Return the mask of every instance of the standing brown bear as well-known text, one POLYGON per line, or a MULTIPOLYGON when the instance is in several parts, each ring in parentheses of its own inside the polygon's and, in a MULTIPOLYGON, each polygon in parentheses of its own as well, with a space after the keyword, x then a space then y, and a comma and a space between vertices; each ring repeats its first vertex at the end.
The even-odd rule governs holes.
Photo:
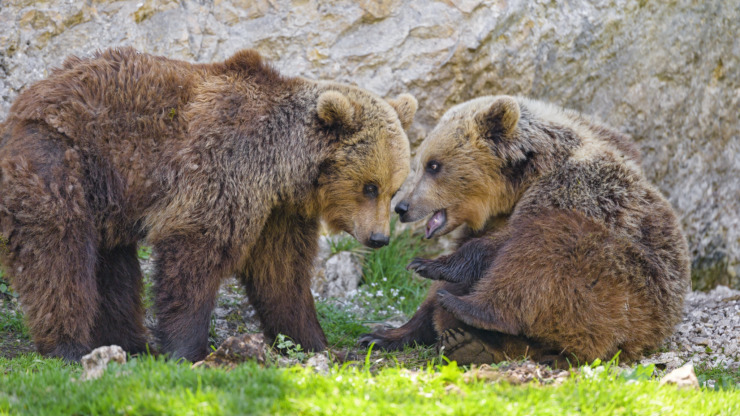
POLYGON ((620 349, 622 359, 632 360, 645 351, 659 346, 681 318, 683 300, 690 284, 688 248, 670 204, 642 175, 638 150, 628 137, 577 113, 528 99, 497 96, 475 99, 450 109, 418 151, 418 168, 412 191, 396 208, 403 222, 417 221, 431 214, 426 224, 426 237, 445 234, 464 224, 464 232, 456 252, 434 260, 416 259, 408 266, 420 275, 438 281, 414 317, 401 328, 380 331, 361 337, 361 342, 392 350, 414 342, 422 344, 439 343, 446 355, 462 364, 500 361, 526 355, 540 361, 558 365, 613 357, 620 349))
POLYGON ((140 53, 127 47, 98 53, 90 59, 70 58, 47 79, 30 86, 15 102, 0 129, 0 233, 8 245, 0 260, 18 291, 35 344, 41 353, 76 360, 96 346, 116 343, 132 353, 146 349, 142 301, 142 277, 137 258, 137 242, 145 238, 152 244, 156 257, 155 286, 158 321, 156 332, 163 352, 195 361, 206 355, 209 321, 222 277, 238 274, 269 338, 281 332, 312 351, 326 348, 326 339, 318 322, 310 289, 312 261, 317 249, 319 219, 323 217, 332 229, 346 231, 368 246, 381 247, 389 241, 390 197, 398 190, 409 171, 409 144, 403 129, 411 123, 417 104, 408 94, 388 102, 366 91, 347 85, 281 76, 254 51, 243 50, 222 63, 198 65, 140 53))

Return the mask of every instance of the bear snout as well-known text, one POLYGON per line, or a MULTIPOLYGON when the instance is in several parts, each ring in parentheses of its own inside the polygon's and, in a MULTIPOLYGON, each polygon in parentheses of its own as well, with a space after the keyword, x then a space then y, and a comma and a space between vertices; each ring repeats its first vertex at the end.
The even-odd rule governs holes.
POLYGON ((408 222, 406 218, 405 220, 406 215, 404 215, 408 212, 409 208, 409 203, 405 201, 400 201, 396 206, 394 210, 401 218, 401 222, 408 222))
POLYGON ((368 240, 367 245, 372 248, 379 248, 385 246, 389 244, 390 236, 379 233, 373 232, 368 240))

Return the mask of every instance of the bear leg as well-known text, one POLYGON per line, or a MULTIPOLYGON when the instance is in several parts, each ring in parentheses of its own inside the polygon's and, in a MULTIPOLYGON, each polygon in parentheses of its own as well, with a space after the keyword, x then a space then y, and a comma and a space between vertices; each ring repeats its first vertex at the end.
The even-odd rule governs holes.
POLYGON ((211 313, 214 307, 221 279, 225 273, 229 263, 223 250, 216 244, 208 239, 197 236, 180 236, 162 239, 154 244, 155 261, 155 305, 158 321, 155 333, 160 344, 162 353, 168 353, 172 359, 183 358, 194 362, 202 359, 208 354, 208 336, 211 313))
POLYGON ((324 333, 320 326, 310 288, 311 273, 318 244, 318 222, 314 219, 306 218, 294 213, 275 210, 269 218, 250 254, 246 268, 240 277, 246 289, 250 302, 257 312, 267 339, 274 340, 279 333, 288 337, 308 351, 318 351, 326 349, 327 343, 324 333))
POLYGON ((465 323, 476 328, 530 337, 550 346, 556 351, 564 351, 572 362, 612 358, 620 348, 627 349, 625 356, 631 357, 644 350, 640 346, 664 338, 659 333, 661 312, 656 301, 661 295, 660 288, 654 286, 654 279, 661 269, 654 263, 655 255, 643 245, 632 242, 629 237, 611 231, 607 226, 574 211, 554 210, 520 219, 517 229, 486 274, 475 286, 470 295, 460 297, 440 293, 440 302, 444 308, 465 323))
POLYGON ((512 361, 527 358, 544 365, 554 368, 568 369, 571 365, 569 357, 534 340, 521 336, 515 336, 492 331, 486 331, 468 327, 448 328, 443 332, 438 343, 438 348, 450 361, 455 361, 460 365, 499 363, 503 361, 512 361))
POLYGON ((380 348, 386 350, 397 350, 402 349, 407 345, 433 345, 437 340, 438 333, 436 329, 442 319, 448 318, 447 314, 440 310, 436 296, 436 290, 443 289, 459 294, 465 294, 469 290, 465 285, 445 282, 435 282, 430 290, 429 294, 411 319, 401 327, 388 329, 379 329, 361 336, 357 342, 362 346, 367 347, 374 343, 374 348, 380 348))
POLYGON ((147 342, 144 321, 144 309, 141 298, 143 289, 142 275, 137 255, 137 248, 136 243, 107 250, 101 250, 97 272, 97 281, 100 294, 100 311, 94 327, 94 346, 111 345, 118 345, 128 352, 133 354, 145 352, 147 342))
POLYGON ((490 266, 501 244, 496 240, 489 238, 476 238, 468 241, 453 253, 434 259, 415 258, 407 267, 408 270, 413 270, 422 277, 433 280, 442 280, 453 283, 460 283, 469 287, 476 283, 490 266))
POLYGON ((359 345, 363 347, 370 347, 372 344, 374 347, 389 351, 402 349, 407 345, 412 345, 415 343, 419 345, 432 345, 436 339, 436 333, 433 326, 433 315, 435 304, 434 300, 427 299, 422 303, 417 311, 411 319, 405 324, 398 328, 389 328, 378 329, 370 333, 361 335, 358 341, 359 345))
POLYGON ((0 160, 0 223, 5 242, 3 261, 14 288, 18 291, 29 329, 39 353, 77 362, 93 346, 92 329, 99 307, 99 295, 95 277, 95 269, 97 258, 97 232, 80 177, 82 170, 78 155, 74 150, 62 148, 58 140, 36 140, 36 137, 59 135, 42 126, 27 127, 29 134, 28 145, 17 150, 20 155, 0 160))
POLYGON ((446 290, 441 289, 437 291, 437 298, 441 306, 450 313, 457 319, 472 327, 492 331, 498 331, 506 334, 517 335, 520 331, 519 327, 515 323, 505 321, 490 303, 481 303, 475 295, 459 296, 452 294, 446 290))

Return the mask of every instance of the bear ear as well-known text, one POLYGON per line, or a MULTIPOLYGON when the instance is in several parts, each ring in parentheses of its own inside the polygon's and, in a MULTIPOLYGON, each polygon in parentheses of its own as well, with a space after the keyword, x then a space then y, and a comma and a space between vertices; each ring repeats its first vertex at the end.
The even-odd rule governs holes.
POLYGON ((409 94, 401 94, 395 99, 386 100, 394 108, 398 115, 400 121, 404 130, 408 130, 412 123, 415 114, 418 108, 418 102, 415 97, 409 94))
POLYGON ((519 105, 513 97, 507 96, 503 96, 497 98, 490 106, 478 112, 475 116, 475 122, 482 136, 488 138, 508 136, 516 127, 520 117, 520 110, 519 105))
POLYGON ((319 118, 328 126, 333 127, 338 127, 349 128, 353 126, 355 113, 353 105, 348 98, 341 93, 336 91, 326 91, 319 96, 317 103, 317 110, 319 118))

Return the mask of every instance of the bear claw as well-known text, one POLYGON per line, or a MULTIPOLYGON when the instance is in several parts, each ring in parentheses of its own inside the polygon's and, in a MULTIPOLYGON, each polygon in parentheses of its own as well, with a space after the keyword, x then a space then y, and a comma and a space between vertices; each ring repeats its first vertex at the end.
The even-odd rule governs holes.
POLYGON ((435 260, 420 258, 415 258, 407 265, 406 269, 412 271, 416 272, 420 276, 428 279, 435 280, 445 280, 439 270, 439 267, 434 267, 435 260))
POLYGON ((441 289, 437 291, 437 297, 439 301, 442 301, 448 298, 448 297, 452 295, 447 290, 441 289))
POLYGON ((489 364, 495 361, 494 355, 487 344, 464 329, 458 328, 453 328, 445 331, 440 338, 438 344, 438 350, 443 353, 451 361, 456 361, 458 365, 481 364, 489 364))
POLYGON ((382 335, 375 333, 369 333, 361 336, 358 340, 358 344, 362 347, 370 347, 372 344, 375 347, 383 349, 387 349, 391 344, 390 340, 386 339, 382 335))

